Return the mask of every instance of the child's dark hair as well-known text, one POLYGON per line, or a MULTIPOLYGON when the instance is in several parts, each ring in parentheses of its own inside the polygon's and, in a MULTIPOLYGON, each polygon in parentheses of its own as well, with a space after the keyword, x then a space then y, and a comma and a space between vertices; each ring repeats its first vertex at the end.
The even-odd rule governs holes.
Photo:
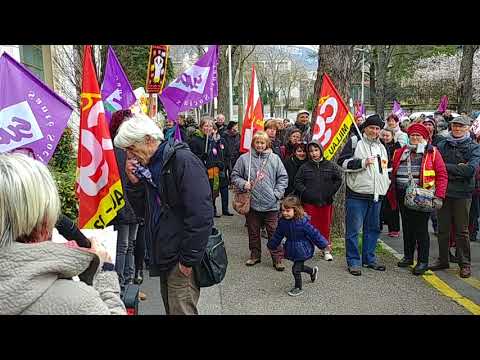
POLYGON ((282 200, 281 205, 284 208, 289 209, 293 208, 294 210, 294 217, 296 220, 303 219, 305 215, 305 213, 302 205, 300 200, 297 196, 291 195, 288 196, 282 200))

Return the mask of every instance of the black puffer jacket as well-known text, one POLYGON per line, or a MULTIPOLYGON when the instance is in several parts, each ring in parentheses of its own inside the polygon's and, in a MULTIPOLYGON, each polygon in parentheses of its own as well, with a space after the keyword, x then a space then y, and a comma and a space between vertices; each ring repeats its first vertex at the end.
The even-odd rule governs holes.
POLYGON ((240 155, 239 148, 240 150, 240 134, 238 133, 234 135, 231 135, 227 130, 224 134, 224 139, 227 150, 225 153, 226 157, 226 161, 230 163, 232 168, 233 168, 240 155))
POLYGON ((308 161, 306 160, 300 160, 295 156, 293 156, 284 161, 284 165, 288 175, 289 180, 288 185, 288 186, 285 192, 285 196, 289 195, 295 192, 295 177, 300 167, 308 161))
MULTIPOLYGON (((300 167, 295 178, 295 190, 300 197, 303 203, 319 206, 329 205, 333 203, 333 198, 339 189, 342 183, 342 170, 333 162, 324 159, 316 163, 314 160, 309 160, 300 167)), ((323 149, 320 144, 320 148, 323 156, 323 149)))
POLYGON ((480 162, 480 145, 475 143, 470 137, 458 142, 454 141, 449 137, 438 142, 437 147, 441 154, 446 166, 448 175, 448 184, 446 196, 450 198, 463 199, 467 199, 471 197, 475 187, 475 174, 480 162))

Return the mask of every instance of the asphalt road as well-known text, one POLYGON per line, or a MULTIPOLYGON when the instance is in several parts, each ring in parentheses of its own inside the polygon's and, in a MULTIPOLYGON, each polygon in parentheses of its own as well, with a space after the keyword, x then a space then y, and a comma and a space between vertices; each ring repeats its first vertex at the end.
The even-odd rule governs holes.
MULTIPOLYGON (((215 224, 223 234, 229 259, 229 267, 224 281, 220 285, 202 289, 199 304, 199 311, 201 315, 216 314, 232 315, 257 314, 283 314, 296 315, 319 314, 337 315, 344 314, 420 315, 424 314, 435 315, 441 314, 448 315, 452 314, 468 315, 470 312, 432 287, 420 277, 413 276, 407 269, 401 269, 396 266, 397 259, 389 254, 382 254, 379 260, 387 266, 385 273, 363 268, 361 277, 354 277, 347 272, 344 255, 334 255, 334 261, 326 262, 317 255, 306 263, 311 266, 318 266, 320 270, 317 281, 312 284, 304 274, 304 293, 297 297, 289 297, 286 292, 293 286, 293 277, 291 273, 291 262, 285 261, 286 269, 283 273, 274 270, 263 239, 263 255, 261 263, 253 267, 247 267, 243 264, 249 256, 247 230, 244 226, 244 217, 239 215, 233 217, 223 217, 215 220, 215 224)), ((147 275, 141 289, 149 297, 140 304, 140 314, 165 314, 159 290, 159 278, 150 279, 147 275)))

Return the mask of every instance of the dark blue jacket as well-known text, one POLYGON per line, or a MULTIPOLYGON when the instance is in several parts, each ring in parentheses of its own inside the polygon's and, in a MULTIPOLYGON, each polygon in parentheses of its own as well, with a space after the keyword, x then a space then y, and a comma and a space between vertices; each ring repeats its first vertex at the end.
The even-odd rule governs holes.
POLYGON ((317 229, 311 225, 306 215, 302 220, 286 220, 282 218, 279 220, 277 228, 271 240, 268 240, 267 247, 272 250, 277 248, 280 244, 283 238, 286 237, 286 241, 284 245, 285 257, 286 258, 292 261, 304 261, 313 257, 314 251, 314 245, 323 250, 328 244, 327 240, 323 237, 317 229))
POLYGON ((148 217, 146 224, 146 233, 151 242, 150 276, 159 276, 161 272, 169 270, 179 262, 190 267, 200 262, 203 256, 213 224, 213 207, 210 186, 206 169, 200 160, 190 150, 187 144, 182 142, 164 142, 157 150, 152 157, 148 166, 151 173, 151 179, 144 179, 147 183, 148 217))
POLYGON ((437 147, 440 152, 445 163, 448 175, 448 184, 446 198, 466 199, 471 198, 473 192, 475 188, 475 174, 480 162, 480 145, 476 143, 469 137, 459 142, 454 142, 449 138, 445 138, 438 142, 437 147))

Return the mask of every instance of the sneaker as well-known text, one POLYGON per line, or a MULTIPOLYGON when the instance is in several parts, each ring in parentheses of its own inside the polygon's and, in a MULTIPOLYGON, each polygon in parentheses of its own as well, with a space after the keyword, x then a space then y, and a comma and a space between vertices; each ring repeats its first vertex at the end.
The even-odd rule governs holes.
POLYGON ((261 259, 257 258, 251 258, 247 260, 245 264, 247 266, 253 266, 261 262, 261 259))
POLYGON ((324 251, 324 260, 328 261, 332 261, 333 259, 333 257, 329 251, 324 251))
POLYGON ((289 292, 288 290, 288 295, 293 296, 297 296, 302 294, 303 292, 303 290, 299 288, 292 288, 289 292))
POLYGON ((399 238, 400 234, 400 232, 394 231, 390 232, 389 232, 388 236, 394 238, 399 238))
POLYGON ((138 297, 140 301, 145 301, 147 298, 146 294, 140 291, 139 290, 138 297))
POLYGON ((311 275, 310 274, 311 280, 312 283, 316 281, 319 269, 316 265, 313 269, 313 271, 311 275))

